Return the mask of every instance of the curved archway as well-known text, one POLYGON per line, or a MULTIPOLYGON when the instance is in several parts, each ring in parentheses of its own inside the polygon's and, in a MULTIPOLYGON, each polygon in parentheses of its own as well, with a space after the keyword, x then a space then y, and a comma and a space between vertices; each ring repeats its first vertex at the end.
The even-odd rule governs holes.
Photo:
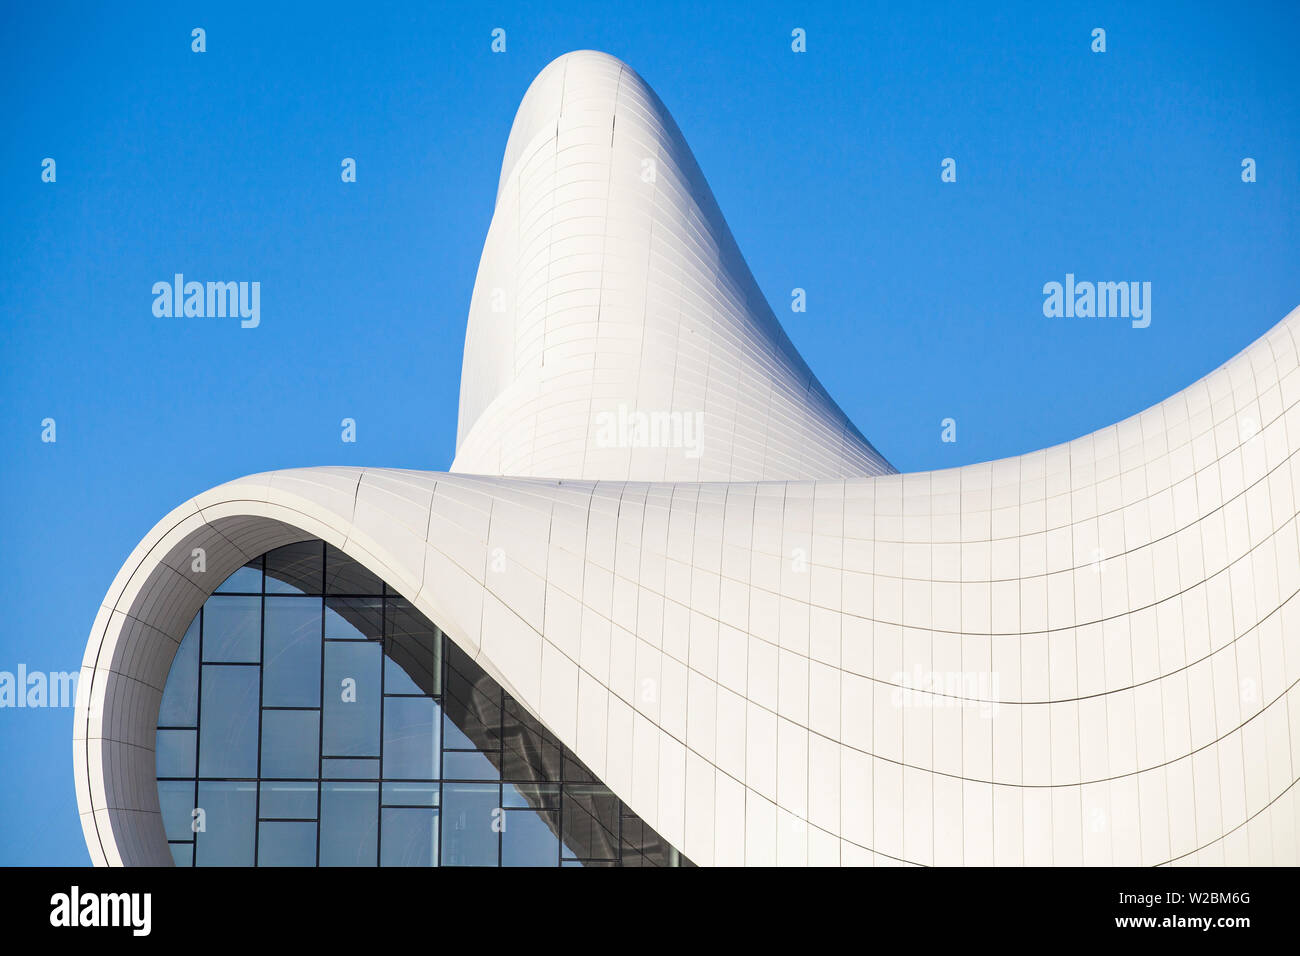
POLYGON ((156 739, 159 802, 170 849, 179 865, 343 865, 672 866, 686 861, 638 818, 529 712, 510 696, 432 623, 369 571, 322 541, 313 539, 277 548, 238 569, 210 596, 184 636, 164 689, 156 739))

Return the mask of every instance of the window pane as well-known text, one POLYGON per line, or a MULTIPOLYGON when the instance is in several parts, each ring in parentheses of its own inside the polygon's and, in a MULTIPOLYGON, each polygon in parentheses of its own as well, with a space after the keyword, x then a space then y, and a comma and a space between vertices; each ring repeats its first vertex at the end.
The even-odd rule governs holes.
POLYGON ((520 704, 512 700, 507 700, 504 708, 503 761, 503 778, 515 780, 560 780, 562 748, 558 741, 537 721, 525 712, 520 704))
POLYGON ((462 749, 500 750, 501 690, 486 674, 449 640, 445 645, 447 657, 443 707, 448 719, 444 721, 444 746, 462 749))
POLYGON ((156 734, 156 777, 194 777, 196 770, 196 752, 197 732, 193 730, 159 730, 156 734))
POLYGON ((560 788, 558 784, 515 784, 507 783, 502 785, 504 807, 514 807, 530 809, 547 808, 557 810, 560 806, 560 788))
POLYGON ((320 866, 375 866, 377 861, 378 817, 378 785, 371 783, 323 783, 321 797, 320 866))
POLYGON ((200 615, 196 614, 185 635, 173 659, 164 688, 158 722, 162 726, 196 726, 198 710, 199 626, 200 615))
POLYGON ((364 595, 382 595, 382 584, 379 578, 363 566, 331 545, 326 544, 326 593, 331 594, 364 595))
POLYGON ((321 604, 319 598, 267 597, 265 608, 263 706, 319 706, 321 653, 321 604))
POLYGON ((571 752, 565 751, 563 759, 563 779, 567 782, 577 782, 599 784, 600 782, 571 752))
POLYGON ((380 752, 380 670, 382 655, 380 644, 373 642, 360 643, 340 642, 325 644, 324 719, 324 754, 331 756, 378 756, 380 752))
POLYGON ((298 819, 314 819, 317 815, 318 784, 314 782, 274 782, 260 784, 260 795, 259 816, 263 819, 285 818, 298 819))
POLYGON ((640 818, 630 814, 625 814, 622 820, 622 847, 621 858, 624 866, 667 866, 674 865, 675 852, 671 851, 654 830, 644 823, 640 818))
POLYGON ((287 710, 283 711, 265 710, 262 715, 262 757, 261 776, 265 778, 316 778, 318 774, 319 736, 319 712, 314 710, 287 710))
POLYGON ((288 593, 321 594, 323 586, 323 543, 318 540, 288 545, 266 553, 265 593, 288 593))
POLYGON ((382 788, 382 801, 384 805, 399 806, 416 806, 433 807, 439 805, 440 787, 439 783, 422 783, 401 782, 397 783, 383 783, 382 788))
POLYGON ((559 812, 554 810, 511 810, 505 812, 502 836, 502 866, 556 866, 559 860, 559 812))
POLYGON ((308 822, 260 822, 259 827, 258 866, 289 866, 310 867, 316 865, 316 824, 308 822))
POLYGON ((262 589, 262 562, 259 558, 238 569, 232 574, 215 590, 219 593, 228 592, 260 593, 262 589))
POLYGON ((433 696, 440 694, 442 634, 404 599, 391 597, 385 604, 386 663, 385 692, 391 694, 423 694, 433 696))
POLYGON ((325 599, 325 638, 332 640, 378 640, 382 635, 382 620, 383 604, 381 598, 364 598, 350 599, 331 597, 325 599))
POLYGON ((189 843, 170 843, 169 845, 176 867, 193 867, 193 844, 189 843))
POLYGON ((385 778, 408 779, 437 779, 439 713, 437 704, 430 698, 389 698, 385 700, 383 756, 383 774, 385 778))
POLYGON ((565 845, 565 855, 587 859, 612 859, 618 857, 619 817, 621 802, 603 785, 565 785, 563 793, 563 841, 565 845))
POLYGON ((189 840, 193 838, 192 824, 195 801, 195 787, 193 781, 158 781, 158 787, 160 807, 166 835, 169 840, 189 840))
POLYGON ((498 780, 500 777, 498 768, 487 755, 477 751, 449 751, 445 750, 443 754, 443 779, 478 780, 498 780))
POLYGON ((258 663, 260 659, 261 597, 214 595, 208 599, 203 611, 203 661, 208 662, 239 662, 258 663))
POLYGON ((353 758, 325 758, 322 762, 322 777, 328 779, 378 779, 379 775, 380 763, 379 759, 353 758))
POLYGON ((256 815, 256 784, 251 782, 200 782, 197 805, 204 811, 204 829, 195 835, 197 865, 202 866, 252 866, 254 862, 256 815))
POLYGON ((381 866, 401 866, 422 867, 435 866, 438 858, 438 809, 383 809, 381 866))
POLYGON ((257 773, 258 699, 259 668, 234 665, 203 665, 202 672, 201 729, 200 734, 200 774, 206 777, 255 777, 257 773))
POLYGON ((495 866, 498 862, 498 833, 495 825, 499 812, 499 789, 497 785, 465 784, 443 784, 443 836, 442 865, 477 866, 495 866))

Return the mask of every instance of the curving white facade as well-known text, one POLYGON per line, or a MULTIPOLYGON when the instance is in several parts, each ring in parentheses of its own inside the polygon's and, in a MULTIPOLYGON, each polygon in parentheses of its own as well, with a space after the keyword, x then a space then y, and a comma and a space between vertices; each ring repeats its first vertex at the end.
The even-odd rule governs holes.
POLYGON ((523 99, 509 135, 495 208, 471 300, 462 373, 457 451, 452 471, 495 475, 650 481, 739 481, 862 476, 894 472, 834 403, 790 342, 756 284, 683 137, 662 103, 634 71, 604 53, 578 52, 557 59, 540 72, 523 99), (620 420, 627 439, 636 414, 677 416, 642 448, 616 435, 620 420))
POLYGON ((74 735, 75 780, 86 839, 96 864, 170 864, 154 778, 154 731, 167 672, 185 629, 213 588, 252 557, 288 542, 320 537, 372 569, 466 650, 653 828, 698 864, 1295 864, 1300 861, 1300 540, 1296 533, 1300 486, 1300 309, 1209 376, 1141 414, 1068 443, 1015 458, 936 472, 896 475, 820 387, 764 302, 683 139, 662 105, 631 69, 605 54, 580 51, 555 60, 530 87, 513 127, 467 326, 457 454, 452 474, 357 468, 299 468, 252 476, 206 491, 167 515, 132 553, 108 591, 88 641, 74 735), (697 444, 604 427, 635 414, 703 415, 697 444), (191 571, 193 548, 206 549, 207 572, 191 571))

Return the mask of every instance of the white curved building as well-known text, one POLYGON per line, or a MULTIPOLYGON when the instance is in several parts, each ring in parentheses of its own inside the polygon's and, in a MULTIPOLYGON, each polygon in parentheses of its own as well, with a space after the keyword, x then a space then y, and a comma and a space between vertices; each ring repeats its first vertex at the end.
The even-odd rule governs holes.
MULTIPOLYGON (((1010 459, 936 472, 897 475, 820 386, 765 303, 682 136, 663 105, 631 69, 608 55, 578 51, 555 60, 530 86, 512 128, 466 329, 457 453, 451 474, 335 467, 266 472, 211 489, 173 510, 135 548, 106 595, 87 645, 73 747, 79 804, 88 846, 99 865, 203 862, 204 836, 173 833, 166 809, 237 789, 252 801, 257 863, 298 839, 302 862, 326 862, 332 746, 358 726, 335 701, 331 610, 356 623, 328 583, 286 590, 324 604, 315 710, 321 741, 302 786, 316 795, 316 816, 281 827, 266 734, 286 722, 267 698, 278 670, 271 609, 291 575, 260 556, 299 542, 325 541, 325 559, 373 573, 385 623, 371 636, 414 677, 387 622, 395 601, 433 625, 554 741, 657 837, 696 864, 1295 864, 1300 861, 1300 541, 1297 537, 1300 429, 1299 309, 1208 377, 1134 417, 1062 445, 1010 459), (212 693, 239 666, 260 667, 255 773, 205 773, 203 764, 252 739, 248 724, 205 698, 182 727, 163 722, 179 650, 212 693), (186 631, 252 561, 247 609, 261 601, 261 631, 245 630, 247 661, 221 631, 190 658, 186 631)), ((398 746, 424 732, 382 733, 384 750, 346 764, 375 792, 380 863, 411 826, 434 825, 431 848, 406 861, 465 862, 448 841, 483 823, 452 798, 490 809, 488 784, 454 784, 447 753, 491 752, 501 803, 546 818, 563 862, 597 858, 547 801, 568 799, 568 783, 539 762, 509 791, 510 744, 483 719, 475 732, 441 724, 439 790, 417 815, 389 791, 398 746)), ((418 690, 451 714, 448 687, 415 679, 418 690)), ((497 861, 515 853, 498 837, 497 861)))

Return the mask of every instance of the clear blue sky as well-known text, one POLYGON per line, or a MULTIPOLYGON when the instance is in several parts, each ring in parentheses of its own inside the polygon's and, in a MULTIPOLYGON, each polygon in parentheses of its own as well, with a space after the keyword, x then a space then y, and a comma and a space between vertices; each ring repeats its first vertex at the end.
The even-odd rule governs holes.
MULTIPOLYGON (((5 545, 0 551, 0 670, 76 670, 97 606, 129 551, 162 515, 191 495, 243 474, 294 466, 347 463, 442 470, 452 461, 464 321, 512 115, 531 78, 552 58, 575 48, 599 48, 627 60, 657 91, 683 129, 760 284, 809 364, 874 445, 903 471, 1001 458, 1067 440, 1137 412, 1204 375, 1300 305, 1300 8, 1290 3, 1089 4, 845 3, 643 4, 312 4, 287 11, 274 4, 133 5, 7 4, 0 16, 0 239, 0 493, 5 545), (236 320, 155 319, 150 287, 173 275, 261 281, 261 328, 241 331, 236 320), (1042 285, 1070 272, 1082 279, 1151 281, 1152 325, 1043 317, 1042 285), (358 159, 358 183, 340 183, 342 157, 358 159), (790 289, 807 289, 808 312, 789 313, 790 289), (342 417, 357 419, 357 444, 339 442, 342 417), (941 444, 939 421, 957 419, 958 442, 941 444), (957 159, 958 183, 940 183, 942 158, 957 159), (191 28, 207 29, 207 53, 191 53, 191 28), (490 53, 490 31, 507 29, 507 53, 490 53), (808 53, 790 52, 792 28, 807 30, 808 53), (1107 53, 1090 52, 1092 28, 1107 29, 1107 53), (39 441, 44 417, 57 420, 57 444, 39 441), (1241 182, 1240 161, 1257 160, 1258 183, 1241 182), (57 160, 57 182, 41 183, 42 158, 57 160)), ((0 863, 86 862, 71 779, 71 710, 0 710, 0 863)))

